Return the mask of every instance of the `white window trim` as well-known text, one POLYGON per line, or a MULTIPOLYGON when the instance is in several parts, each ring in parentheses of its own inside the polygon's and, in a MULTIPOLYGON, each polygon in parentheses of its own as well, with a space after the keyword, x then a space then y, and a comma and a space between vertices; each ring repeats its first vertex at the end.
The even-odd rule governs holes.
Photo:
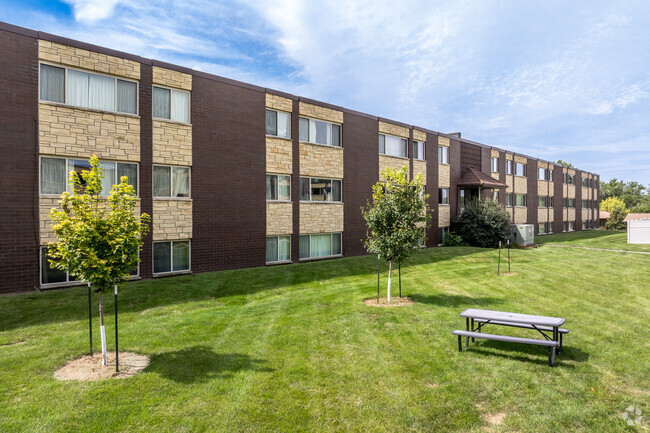
POLYGON ((514 176, 522 178, 526 178, 528 177, 528 173, 527 164, 521 163, 513 162, 513 172, 514 176), (524 166, 525 175, 521 175, 517 174, 517 165, 521 165, 524 166))
POLYGON ((175 275, 192 274, 192 244, 191 239, 176 239, 174 240, 168 240, 152 241, 152 248, 151 252, 152 256, 151 260, 152 268, 152 273, 153 277, 161 277, 175 275), (155 259, 153 245, 156 243, 170 243, 170 269, 174 268, 173 267, 173 242, 188 242, 188 270, 161 272, 157 273, 153 272, 155 264, 155 259))
POLYGON ((39 61, 38 71, 39 75, 38 84, 38 93, 39 103, 50 104, 97 112, 115 114, 134 117, 139 118, 139 81, 120 76, 107 74, 86 69, 71 67, 66 65, 43 61, 39 61), (68 73, 68 70, 72 70, 81 72, 115 79, 114 102, 116 110, 117 108, 117 80, 131 82, 136 84, 136 113, 128 113, 117 111, 104 110, 74 105, 67 103, 68 73), (41 87, 40 66, 42 64, 60 68, 65 70, 64 75, 64 88, 63 93, 65 102, 62 103, 58 102, 43 100, 40 99, 41 92, 40 91, 41 87))
MULTIPOLYGON (((292 191, 293 187, 292 182, 292 175, 290 174, 274 173, 266 173, 266 176, 288 176, 290 180, 289 184, 290 186, 289 196, 291 197, 292 195, 292 191)), ((292 203, 291 199, 287 200, 283 200, 277 199, 278 200, 268 199, 267 197, 266 201, 270 203, 292 203)), ((278 185, 278 198, 279 196, 279 182, 275 184, 278 185)), ((266 177, 265 180, 266 182, 266 177)))
MULTIPOLYGON (((335 122, 331 122, 326 120, 309 117, 300 115, 298 120, 299 124, 299 128, 298 137, 299 143, 303 143, 337 149, 343 149, 343 125, 335 122), (332 130, 331 125, 338 125, 340 130, 339 140, 340 146, 336 146, 329 144, 325 144, 308 141, 300 140, 300 118, 317 121, 329 124, 330 132, 330 137, 332 137, 332 130)), ((308 134, 309 138, 309 131, 308 134)))
POLYGON ((321 260, 325 259, 343 257, 343 232, 330 232, 326 233, 318 233, 302 234, 298 236, 309 236, 310 253, 310 257, 304 258, 299 258, 299 261, 304 262, 308 261, 321 260), (330 250, 332 250, 332 235, 340 234, 341 242, 341 254, 337 254, 325 256, 315 257, 311 257, 311 235, 322 235, 324 234, 330 234, 330 250))
MULTIPOLYGON (((426 160, 426 141, 414 140, 413 139, 413 143, 414 147, 417 143, 422 143, 423 155, 423 157, 421 158, 412 158, 416 161, 421 161, 425 162, 426 160)), ((407 141, 408 143, 408 138, 407 141)))
POLYGON ((179 124, 184 125, 191 125, 192 119, 191 115, 192 107, 191 103, 192 99, 191 91, 184 90, 158 84, 154 83, 152 86, 152 119, 154 120, 167 122, 179 124), (154 87, 170 90, 170 119, 165 118, 155 117, 153 114, 153 91, 154 87), (183 92, 188 94, 188 120, 187 122, 171 119, 171 105, 172 97, 171 92, 183 92))
POLYGON ((277 244, 277 257, 279 257, 279 237, 288 237, 290 246, 289 253, 290 256, 288 260, 266 261, 265 264, 267 265, 271 265, 288 264, 293 263, 291 256, 292 254, 292 235, 290 234, 288 235, 276 235, 266 236, 266 238, 273 238, 273 237, 278 239, 277 244))
MULTIPOLYGON (((292 140, 291 133, 291 129, 292 123, 290 120, 289 137, 283 137, 278 135, 274 135, 266 133, 266 126, 265 129, 265 133, 266 137, 277 138, 279 139, 291 141, 292 140)), ((265 110, 267 111, 271 111, 276 112, 276 130, 277 128, 277 113, 281 113, 288 114, 291 121, 292 112, 289 112, 281 110, 274 109, 266 107, 265 110)), ((328 146, 331 147, 335 147, 333 146, 328 146)))
POLYGON ((299 189, 299 202, 304 203, 329 204, 343 204, 343 179, 332 178, 320 177, 304 176, 300 176, 298 185, 299 189), (311 179, 324 179, 328 180, 333 181, 337 180, 341 182, 341 201, 313 201, 312 198, 311 183, 311 179), (309 200, 302 200, 300 197, 301 194, 300 187, 301 189, 300 182, 301 179, 310 179, 310 188, 309 192, 310 198, 309 200))
MULTIPOLYGON (((69 186, 68 179, 69 181, 68 160, 80 160, 87 161, 87 159, 80 157, 75 158, 73 157, 65 157, 45 155, 39 155, 38 178, 39 197, 55 197, 59 198, 61 194, 43 194, 41 191, 41 168, 43 158, 54 159, 61 159, 65 160, 66 174, 66 188, 65 192, 72 192, 69 186)), ((136 199, 140 199, 139 193, 140 187, 140 162, 108 160, 100 159, 100 163, 105 163, 135 164, 137 168, 137 178, 136 199)), ((120 179, 117 179, 117 182, 112 185, 119 185, 120 179)), ((108 195, 100 195, 100 197, 104 198, 108 197, 108 195)), ((116 167, 116 178, 117 176, 117 165, 116 167)))
POLYGON ((447 199, 448 203, 440 203, 438 198, 438 205, 441 206, 450 206, 450 188, 448 187, 440 187, 437 189, 442 189, 442 190, 446 189, 447 191, 447 199))
POLYGON ((192 200, 192 167, 190 166, 173 165, 159 164, 152 164, 151 174, 152 176, 152 200, 183 200, 185 201, 192 200), (173 178, 171 175, 171 168, 189 168, 188 189, 188 197, 180 197, 162 196, 158 196, 154 195, 154 184, 153 180, 154 172, 154 166, 166 167, 170 167, 170 195, 173 188, 173 184, 172 186, 173 178))
POLYGON ((439 155, 437 155, 439 165, 450 165, 450 161, 449 163, 450 157, 450 146, 448 146, 438 145, 438 148, 446 148, 447 150, 447 162, 440 162, 439 157, 439 155))

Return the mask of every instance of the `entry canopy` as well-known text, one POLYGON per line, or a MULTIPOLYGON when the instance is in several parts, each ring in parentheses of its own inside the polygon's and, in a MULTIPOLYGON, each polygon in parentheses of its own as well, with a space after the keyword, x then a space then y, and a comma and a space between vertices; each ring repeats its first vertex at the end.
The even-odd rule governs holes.
POLYGON ((489 189, 500 189, 507 188, 507 185, 480 171, 473 168, 468 168, 464 173, 461 178, 457 183, 458 186, 469 187, 479 187, 489 189))

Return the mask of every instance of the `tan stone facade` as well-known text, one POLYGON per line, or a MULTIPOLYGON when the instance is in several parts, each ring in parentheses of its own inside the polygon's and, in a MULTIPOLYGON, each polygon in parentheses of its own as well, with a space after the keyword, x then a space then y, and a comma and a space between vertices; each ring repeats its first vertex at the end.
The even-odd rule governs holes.
POLYGON ((537 189, 538 195, 545 196, 553 196, 554 194, 554 183, 552 182, 545 181, 541 180, 537 180, 537 189))
POLYGON ((158 120, 152 120, 152 128, 153 164, 160 164, 173 165, 192 166, 192 126, 188 124, 177 123, 158 120))
POLYGON ((293 105, 293 101, 290 99, 275 95, 266 93, 266 107, 271 109, 276 110, 287 112, 292 112, 293 105))
POLYGON ((439 164, 438 167, 439 178, 438 181, 438 186, 441 188, 446 188, 450 187, 450 165, 446 164, 439 164))
POLYGON ((538 208, 538 221, 539 223, 548 222, 553 222, 554 218, 554 209, 552 208, 538 208))
POLYGON ((280 235, 288 235, 293 233, 293 203, 281 203, 267 202, 266 207, 266 232, 267 236, 280 235))
POLYGON ((577 197, 576 196, 576 189, 575 185, 565 185, 563 189, 563 191, 564 197, 573 198, 577 197))
POLYGON ((87 70, 136 80, 140 80, 140 63, 133 61, 68 46, 44 40, 39 40, 39 59, 44 61, 56 63, 87 70))
POLYGON ((393 169, 401 170, 403 166, 409 167, 409 160, 405 158, 396 157, 384 155, 379 155, 379 180, 385 180, 382 174, 386 168, 393 169))
POLYGON ((319 106, 310 104, 303 102, 299 102, 299 108, 300 116, 341 124, 343 123, 343 112, 324 107, 319 106))
POLYGON ((292 142, 290 139, 285 139, 266 136, 266 172, 276 174, 291 174, 293 169, 292 142))
POLYGON ((155 66, 152 68, 152 78, 153 84, 158 84, 164 86, 188 91, 192 91, 192 76, 188 74, 155 66))
POLYGON ((427 136, 425 132, 414 129, 413 132, 413 139, 418 141, 425 142, 426 144, 427 136))
POLYGON ((525 207, 515 207, 514 216, 514 221, 512 221, 516 224, 523 224, 527 222, 527 208, 525 207))
POLYGON ((299 146, 300 158, 300 176, 323 177, 341 179, 343 178, 343 149, 341 148, 300 142, 299 146))
POLYGON ((181 200, 153 199, 152 229, 153 241, 169 240, 188 239, 192 238, 192 200, 181 200))
POLYGON ((424 161, 414 160, 413 163, 413 170, 414 176, 418 174, 418 173, 422 173, 422 184, 426 186, 426 180, 427 176, 426 175, 427 169, 426 162, 424 161))
POLYGON ((450 218, 451 220, 450 213, 450 206, 448 205, 440 205, 438 211, 438 223, 439 227, 449 227, 450 225, 450 218))
POLYGON ((342 232, 344 227, 344 211, 342 203, 300 203, 300 234, 310 234, 325 233, 342 232))
POLYGON ((527 186, 527 180, 529 180, 525 177, 515 176, 514 179, 514 192, 518 194, 527 194, 528 191, 527 186))
POLYGON ((94 154, 103 159, 138 162, 140 158, 140 121, 138 117, 45 103, 39 103, 39 154, 86 158, 87 159, 94 154))
POLYGON ((379 121, 379 134, 386 134, 409 139, 409 128, 388 123, 379 121))

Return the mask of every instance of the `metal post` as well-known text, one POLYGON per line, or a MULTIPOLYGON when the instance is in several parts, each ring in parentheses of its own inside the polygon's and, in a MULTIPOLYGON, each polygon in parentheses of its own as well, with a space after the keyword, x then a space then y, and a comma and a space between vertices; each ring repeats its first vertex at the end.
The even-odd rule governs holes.
POLYGON ((399 279, 399 295, 400 299, 402 297, 401 294, 401 263, 402 262, 398 263, 399 279))
POLYGON ((509 238, 507 242, 508 252, 508 271, 509 275, 511 273, 510 264, 510 242, 509 238))
POLYGON ((499 241, 499 245, 498 260, 498 275, 500 275, 500 257, 501 245, 501 241, 499 241))
POLYGON ((114 288, 115 289, 114 293, 115 299, 114 305, 115 311, 115 349, 116 372, 119 372, 118 352, 118 289, 116 284, 114 288))
POLYGON ((379 303, 380 278, 380 256, 378 253, 378 270, 377 289, 377 303, 379 303))
POLYGON ((92 358, 93 354, 92 333, 92 317, 91 296, 91 286, 89 282, 88 285, 88 297, 89 319, 89 331, 90 351, 90 355, 92 358))

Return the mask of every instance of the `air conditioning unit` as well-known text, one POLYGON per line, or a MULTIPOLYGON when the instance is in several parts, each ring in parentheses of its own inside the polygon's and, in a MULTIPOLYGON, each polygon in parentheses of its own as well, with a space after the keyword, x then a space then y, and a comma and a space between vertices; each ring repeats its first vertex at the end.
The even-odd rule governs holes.
POLYGON ((510 241, 515 242, 521 245, 526 246, 534 244, 534 225, 530 224, 512 224, 510 227, 510 241))

